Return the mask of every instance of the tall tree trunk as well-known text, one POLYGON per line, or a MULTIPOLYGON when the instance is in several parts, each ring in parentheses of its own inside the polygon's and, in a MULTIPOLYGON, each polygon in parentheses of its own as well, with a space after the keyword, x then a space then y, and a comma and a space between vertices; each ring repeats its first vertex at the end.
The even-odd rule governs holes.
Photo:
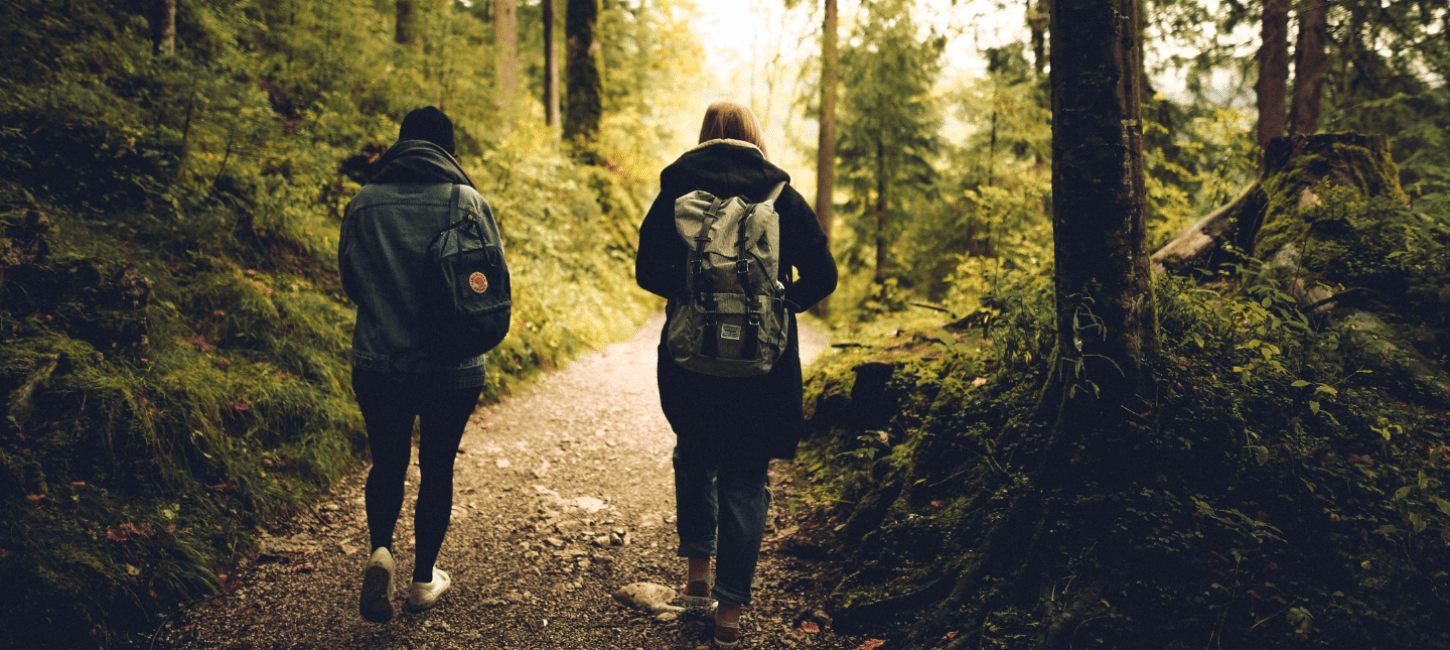
POLYGON ((1322 88, 1328 65, 1326 52, 1327 34, 1327 21, 1329 0, 1308 0, 1310 6, 1307 12, 1302 12, 1296 50, 1294 93, 1290 117, 1291 133, 1311 135, 1317 131, 1321 107, 1322 88))
POLYGON ((887 190, 888 186, 886 157, 884 143, 885 132, 878 135, 876 156, 877 168, 876 172, 877 182, 877 198, 874 210, 876 223, 875 234, 875 263, 873 279, 876 284, 883 284, 885 280, 886 248, 885 230, 887 223, 887 215, 888 203, 887 190))
POLYGON ((546 126, 556 126, 559 121, 559 113, 560 109, 558 91, 558 78, 555 39, 556 18, 555 13, 555 0, 542 0, 544 57, 544 101, 546 122, 546 126))
POLYGON ((1285 105, 1288 74, 1287 47, 1287 25, 1290 0, 1264 0, 1261 36, 1261 46, 1258 53, 1259 77, 1256 87, 1258 115, 1257 142, 1261 153, 1265 149, 1270 139, 1286 135, 1286 116, 1285 105))
POLYGON ((507 105, 512 103, 512 99, 517 89, 518 65, 517 38, 518 25, 516 0, 493 0, 494 20, 494 43, 497 50, 497 70, 499 85, 499 103, 507 105))
MULTIPOLYGON (((1051 75, 1052 82, 1054 237, 1060 356, 1102 355, 1131 377, 1140 352, 1157 347, 1147 297, 1149 273, 1146 245, 1144 165, 1142 154, 1140 17, 1138 0, 1058 0, 1052 14, 1051 75), (1085 306, 1104 328, 1094 335, 1083 316, 1085 306), (1073 26, 1065 31, 1056 29, 1063 24, 1073 26)), ((1116 372, 1100 370, 1089 374, 1109 381, 1116 372)))
POLYGON ((152 0, 155 2, 154 9, 154 16, 152 21, 153 43, 154 52, 167 55, 174 54, 175 48, 175 22, 176 0, 152 0))
POLYGON ((602 111, 602 76, 601 71, 602 45, 598 37, 598 18, 600 10, 600 0, 568 0, 566 17, 567 69, 567 101, 563 136, 569 140, 580 139, 591 142, 597 134, 602 111))
POLYGON ((396 0, 395 7, 396 11, 395 42, 399 44, 408 45, 414 44, 418 41, 414 34, 414 8, 412 0, 396 0))
POLYGON ((1027 22, 1030 29, 1033 54, 1034 69, 1039 76, 1043 74, 1047 65, 1046 42, 1046 30, 1048 19, 1048 0, 1027 0, 1027 22))
MULTIPOLYGON (((829 242, 831 235, 833 216, 834 173, 836 152, 836 108, 838 77, 838 17, 836 0, 825 0, 825 14, 822 37, 822 71, 818 146, 816 207, 816 213, 819 223, 829 242)), ((813 311, 819 317, 826 318, 829 314, 828 297, 817 304, 813 311)))

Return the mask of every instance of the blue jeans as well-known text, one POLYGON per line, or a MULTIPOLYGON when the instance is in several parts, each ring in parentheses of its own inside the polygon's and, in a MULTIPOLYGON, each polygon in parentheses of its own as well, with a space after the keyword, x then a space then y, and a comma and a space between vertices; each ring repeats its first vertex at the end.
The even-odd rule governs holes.
POLYGON ((716 557, 716 578, 711 596, 721 604, 750 604, 751 589, 771 500, 767 477, 768 456, 739 457, 698 438, 680 437, 672 455, 675 478, 677 513, 677 530, 680 540, 677 553, 680 557, 699 558, 716 557))

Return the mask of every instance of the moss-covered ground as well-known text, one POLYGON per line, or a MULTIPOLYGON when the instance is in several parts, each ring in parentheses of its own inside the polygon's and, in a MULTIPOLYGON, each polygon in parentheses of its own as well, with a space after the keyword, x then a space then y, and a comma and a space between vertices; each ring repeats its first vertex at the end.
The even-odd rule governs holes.
POLYGON ((1004 534, 1019 498, 1039 498, 1029 483, 1058 413, 1059 377, 1050 373, 1056 331, 1040 276, 1007 275, 966 318, 914 308, 836 330, 837 346, 808 378, 807 405, 813 434, 802 456, 818 483, 792 498, 829 504, 846 518, 835 548, 848 573, 830 604, 900 648, 1031 648, 1042 635, 1040 603, 1077 612, 1072 647, 1137 648, 1450 648, 1444 580, 1450 573, 1450 413, 1443 399, 1397 369, 1350 324, 1336 325, 1303 309, 1288 291, 1295 280, 1322 283, 1386 320, 1430 362, 1443 367, 1450 213, 1436 207, 1412 213, 1402 202, 1320 187, 1323 204, 1295 212, 1313 236, 1302 269, 1252 262, 1196 277, 1159 277, 1153 287, 1163 348, 1142 361, 1150 379, 1144 412, 1134 414, 1134 437, 1113 448, 1079 449, 1070 467, 1107 463, 1133 468, 1130 477, 1089 486, 1044 523, 1043 535, 1004 534), (1044 593, 1017 594, 1018 570, 988 564, 993 539, 1052 539, 1044 593), (1091 574, 1107 587, 1088 595, 1081 588, 1091 574))

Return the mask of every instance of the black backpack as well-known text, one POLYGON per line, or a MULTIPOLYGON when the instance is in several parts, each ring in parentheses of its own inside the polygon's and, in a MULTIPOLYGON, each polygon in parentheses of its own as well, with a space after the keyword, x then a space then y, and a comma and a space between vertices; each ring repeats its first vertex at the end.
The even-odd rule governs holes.
POLYGON ((450 223, 430 243, 425 258, 425 276, 436 279, 427 283, 432 289, 426 299, 423 317, 423 347, 435 359, 453 361, 474 357, 495 348, 508 334, 511 317, 511 293, 510 278, 497 225, 485 201, 481 215, 469 210, 459 210, 461 185, 454 184, 450 201, 450 223))

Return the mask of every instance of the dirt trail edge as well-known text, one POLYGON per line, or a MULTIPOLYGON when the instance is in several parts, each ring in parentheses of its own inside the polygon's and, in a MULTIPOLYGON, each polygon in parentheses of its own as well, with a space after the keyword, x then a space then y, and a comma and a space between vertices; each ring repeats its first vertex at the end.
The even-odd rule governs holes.
MULTIPOLYGON (((655 375, 655 350, 663 317, 657 313, 631 339, 589 354, 502 403, 480 408, 469 422, 456 465, 453 519, 438 565, 452 574, 454 588, 435 609, 415 613, 405 609, 406 583, 413 567, 411 506, 419 479, 416 465, 409 467, 408 498, 397 528, 394 620, 380 626, 360 619, 356 598, 368 549, 362 493, 366 467, 342 482, 310 512, 265 535, 258 560, 225 577, 223 592, 169 618, 152 642, 157 648, 582 648, 695 649, 707 646, 712 627, 690 617, 666 622, 619 605, 610 596, 617 588, 639 580, 677 586, 683 578, 683 563, 675 557, 673 482, 669 456, 675 438, 660 410, 655 375)), ((825 624, 819 632, 802 633, 800 620, 818 607, 838 578, 822 563, 818 545, 802 540, 802 530, 821 527, 820 517, 790 518, 787 503, 797 473, 792 465, 778 461, 773 464, 774 515, 763 546, 755 604, 747 609, 745 627, 750 648, 857 648, 862 641, 836 634, 825 624)), ((802 347, 806 363, 827 348, 825 336, 802 327, 802 347)))

